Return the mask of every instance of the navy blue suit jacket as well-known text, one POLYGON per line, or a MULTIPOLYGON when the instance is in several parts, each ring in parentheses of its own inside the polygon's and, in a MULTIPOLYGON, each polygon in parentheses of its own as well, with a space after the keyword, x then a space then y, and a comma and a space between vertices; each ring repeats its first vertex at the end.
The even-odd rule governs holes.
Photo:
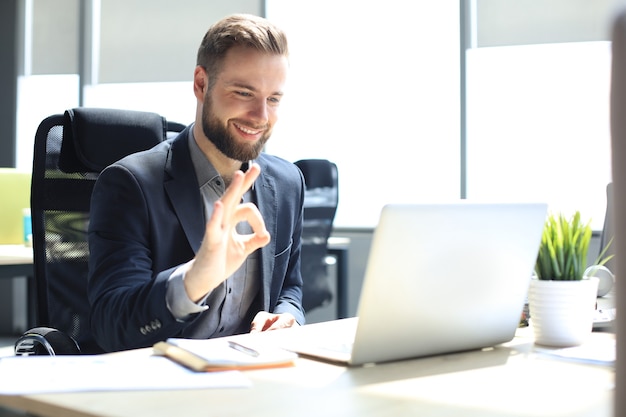
MULTIPOLYGON (((91 331, 102 348, 108 351, 150 346, 169 337, 209 338, 203 330, 203 312, 185 321, 176 320, 166 306, 166 290, 168 278, 175 268, 192 259, 199 248, 205 230, 204 209, 195 172, 191 161, 187 138, 188 128, 175 138, 164 142, 150 150, 129 156, 105 169, 99 177, 92 196, 89 232, 89 300, 91 304, 91 331)), ((302 279, 300 271, 300 248, 304 191, 304 179, 295 165, 278 157, 263 154, 255 161, 261 166, 261 173, 254 186, 254 196, 272 241, 261 250, 261 290, 255 305, 257 309, 277 313, 291 312, 300 324, 304 324, 304 312, 301 305, 302 293, 302 279)), ((257 311, 251 311, 246 319, 250 321, 257 311)))

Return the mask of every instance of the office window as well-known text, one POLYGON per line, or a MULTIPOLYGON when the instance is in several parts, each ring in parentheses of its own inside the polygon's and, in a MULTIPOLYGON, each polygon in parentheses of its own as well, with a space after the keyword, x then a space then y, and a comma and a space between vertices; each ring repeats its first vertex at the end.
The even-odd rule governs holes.
POLYGON ((590 2, 583 0, 557 0, 521 2, 514 0, 476 0, 471 11, 473 19, 472 44, 466 55, 467 108, 467 198, 501 200, 546 201, 553 211, 572 212, 579 209, 584 217, 591 220, 594 230, 602 230, 606 205, 605 187, 611 180, 609 115, 610 55, 609 29, 614 10, 623 0, 601 0, 590 2))
POLYGON ((484 47, 564 43, 604 41, 609 40, 609 30, 612 16, 617 8, 625 4, 624 0, 529 0, 525 1, 513 0, 469 0, 471 11, 476 20, 474 28, 476 47, 484 47))
POLYGON ((339 165, 341 194, 336 227, 373 227, 383 203, 459 199, 464 188, 468 198, 494 200, 543 200, 556 210, 581 210, 598 231, 602 226, 605 204, 604 187, 610 179, 608 100, 610 15, 625 0, 538 0, 523 2, 516 0, 387 0, 286 0, 186 1, 178 5, 166 0, 90 0, 97 11, 93 50, 79 51, 81 5, 89 3, 76 0, 24 0, 31 13, 26 16, 27 43, 20 80, 17 118, 18 168, 30 169, 35 128, 43 117, 79 105, 151 110, 184 124, 192 121, 195 110, 191 79, 197 45, 207 26, 232 11, 265 14, 287 30, 291 43, 292 72, 279 123, 267 150, 288 159, 329 158, 339 165), (81 91, 80 59, 95 63, 94 79, 81 91), (465 56, 467 75, 461 74, 461 49, 464 36, 473 40, 465 56), (470 34, 460 33, 460 21, 469 21, 470 34), (463 105, 466 110, 466 132, 460 130, 463 105), (467 91, 461 91, 463 76, 467 91), (471 16, 460 16, 466 8, 471 16))
POLYGON ((38 125, 45 117, 79 105, 79 8, 79 0, 57 0, 53 2, 46 0, 24 0, 21 5, 23 21, 20 22, 22 46, 17 64, 19 75, 17 81, 16 126, 16 167, 25 170, 31 170, 34 138, 38 125))
POLYGON ((222 17, 232 13, 242 13, 261 14, 261 0, 230 0, 226 1, 186 0, 179 2, 168 0, 100 0, 100 38, 97 55, 99 69, 97 83, 107 84, 157 82, 175 82, 191 80, 195 63, 197 47, 209 26, 222 17))
POLYGON ((262 14, 262 0, 235 0, 223 1, 187 0, 183 3, 166 0, 85 0, 24 0, 23 32, 24 44, 18 88, 17 119, 17 168, 31 169, 33 140, 39 122, 47 116, 76 106, 109 107, 153 111, 177 122, 190 123, 195 115, 195 101, 191 83, 197 47, 206 30, 213 22, 232 12, 262 14), (93 11, 93 22, 87 20, 82 23, 90 36, 80 32, 81 22, 89 9, 93 11), (81 74, 80 61, 86 64, 81 74))
POLYGON ((79 25, 80 8, 79 2, 84 0, 23 0, 25 9, 24 23, 25 39, 24 45, 29 54, 24 54, 23 72, 25 75, 70 74, 77 74, 79 70, 79 25))
POLYGON ((100 32, 99 41, 93 52, 98 70, 95 78, 85 89, 84 105, 94 107, 112 107, 156 112, 171 120, 186 124, 193 121, 195 114, 195 98, 193 94, 192 80, 197 48, 208 27, 223 16, 233 13, 261 14, 262 10, 260 0, 237 0, 221 1, 189 0, 177 3, 166 0, 145 0, 129 2, 125 0, 100 0, 100 32))
POLYGON ((602 230, 606 206, 605 187, 611 180, 609 114, 610 59, 610 42, 586 42, 516 46, 472 49, 468 51, 467 70, 468 89, 467 164, 467 198, 537 201, 548 202, 552 210, 571 212, 579 209, 585 218, 591 218, 595 230, 602 230))
POLYGON ((50 74, 46 75, 40 75, 20 76, 17 81, 18 87, 16 126, 17 147, 16 152, 16 168, 29 171, 32 169, 34 139, 38 126, 44 118, 57 113, 63 113, 65 109, 77 107, 79 102, 79 80, 77 74, 50 74))
POLYGON ((290 39, 291 71, 287 93, 281 105, 281 118, 267 147, 269 151, 290 160, 325 157, 338 165, 340 196, 335 225, 341 227, 374 227, 384 203, 458 199, 460 183, 460 54, 459 3, 455 1, 403 1, 323 0, 319 1, 267 0, 267 16, 286 30, 290 39))

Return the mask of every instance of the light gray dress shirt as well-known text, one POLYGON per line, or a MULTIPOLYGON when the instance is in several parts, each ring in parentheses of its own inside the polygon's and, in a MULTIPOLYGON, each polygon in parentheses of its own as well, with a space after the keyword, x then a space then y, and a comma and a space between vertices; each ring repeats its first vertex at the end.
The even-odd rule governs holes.
MULTIPOLYGON (((176 319, 185 320, 194 314, 208 310, 210 332, 211 336, 225 336, 242 331, 242 326, 249 326, 250 323, 242 323, 260 290, 259 252, 252 253, 236 272, 197 303, 193 302, 186 294, 183 282, 186 269, 186 264, 180 267, 172 273, 169 279, 166 297, 167 306, 176 319)), ((205 216, 205 223, 210 217, 213 210, 213 204, 225 193, 225 182, 202 152, 195 141, 191 127, 188 141, 192 161, 197 177, 204 206, 205 216)), ((237 231, 242 234, 251 233, 251 228, 247 222, 243 222, 237 225, 237 231)), ((248 191, 243 198, 243 202, 252 202, 252 192, 248 191)))

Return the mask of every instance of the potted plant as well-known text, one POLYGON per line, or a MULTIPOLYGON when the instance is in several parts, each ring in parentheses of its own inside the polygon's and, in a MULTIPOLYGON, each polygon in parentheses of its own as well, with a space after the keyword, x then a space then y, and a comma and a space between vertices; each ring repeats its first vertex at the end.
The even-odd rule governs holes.
POLYGON ((575 346, 581 344, 591 332, 593 325, 593 318, 598 290, 598 278, 593 276, 596 269, 605 263, 609 258, 603 258, 608 245, 591 267, 587 268, 587 257, 592 235, 590 222, 584 223, 578 211, 570 219, 562 214, 549 214, 545 223, 535 268, 535 276, 531 280, 528 297, 531 321, 534 331, 536 343, 553 346, 575 346))

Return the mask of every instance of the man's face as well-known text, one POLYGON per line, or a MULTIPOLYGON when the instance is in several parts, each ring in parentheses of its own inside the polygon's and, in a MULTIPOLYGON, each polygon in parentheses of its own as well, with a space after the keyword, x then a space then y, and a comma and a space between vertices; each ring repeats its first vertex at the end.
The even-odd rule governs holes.
POLYGON ((256 158, 271 135, 272 129, 278 117, 278 109, 286 79, 288 62, 285 56, 264 54, 250 48, 236 47, 227 53, 221 72, 217 76, 213 88, 205 95, 202 113, 202 129, 207 138, 228 158, 244 162, 256 158))

